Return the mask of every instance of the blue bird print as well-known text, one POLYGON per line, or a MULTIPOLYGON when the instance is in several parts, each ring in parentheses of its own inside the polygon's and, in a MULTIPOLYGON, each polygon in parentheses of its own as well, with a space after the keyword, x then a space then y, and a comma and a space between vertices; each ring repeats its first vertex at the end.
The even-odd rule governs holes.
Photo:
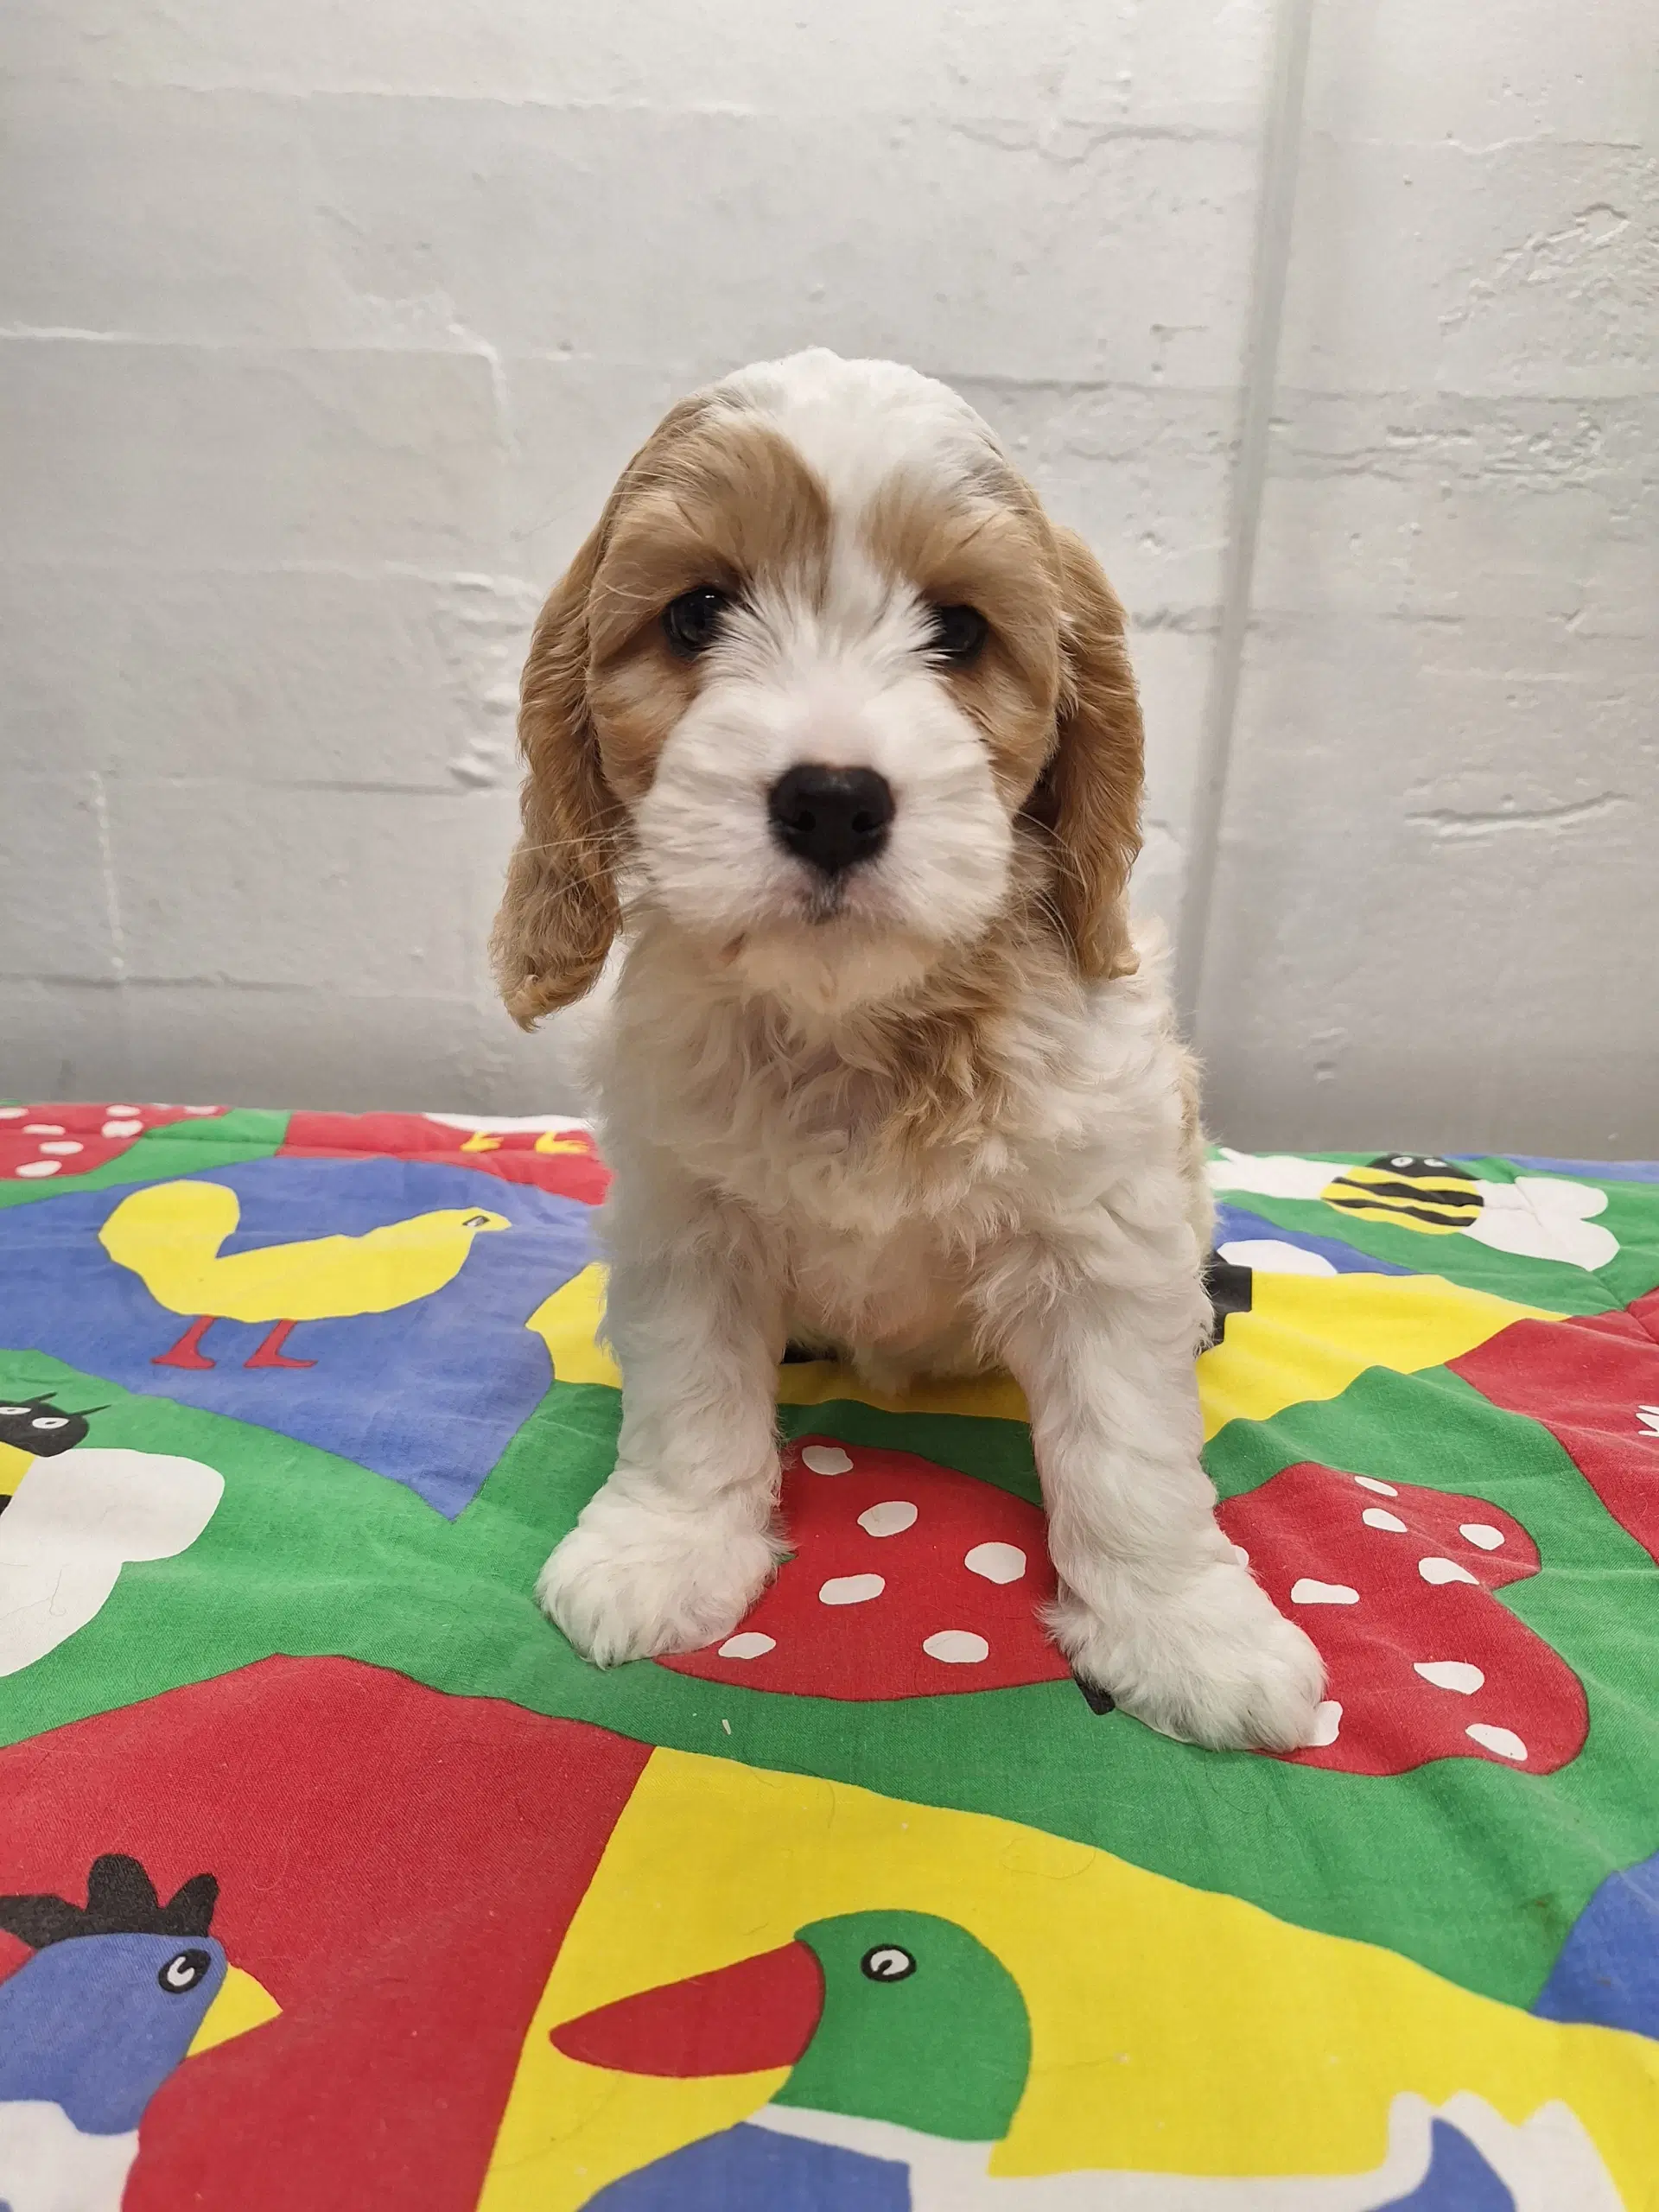
POLYGON ((221 1944, 208 1933, 218 1896, 218 1881, 207 1872, 192 1878, 163 1905, 141 1864, 125 1854, 108 1853, 92 1866, 84 1908, 50 1893, 0 1897, 0 1926, 29 1945, 35 1955, 0 1985, 0 2212, 117 2212, 138 2145, 139 2124, 152 2097, 181 2061, 275 2015, 278 2008, 256 1979, 230 1964, 221 1944))

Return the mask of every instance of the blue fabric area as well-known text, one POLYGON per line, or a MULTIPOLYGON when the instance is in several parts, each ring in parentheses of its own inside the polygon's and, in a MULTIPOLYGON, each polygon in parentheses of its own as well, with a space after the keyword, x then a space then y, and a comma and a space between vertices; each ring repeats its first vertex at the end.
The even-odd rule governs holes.
POLYGON ((0 1985, 0 2104, 34 2101, 57 2104, 82 2133, 116 2134, 136 2129, 152 2095, 181 2061, 226 1976, 224 1949, 211 1938, 133 1933, 70 1937, 44 1948, 0 1985), (163 1967, 186 1950, 206 1955, 210 1962, 200 1980, 181 1992, 165 1988, 159 1979, 163 1967))
POLYGON ((1406 1275, 1414 1272, 1398 1264, 1375 1258, 1339 1240, 1296 1229, 1286 1229, 1255 1214, 1224 1203, 1217 1205, 1216 1248, 1235 1242, 1268 1240, 1286 1243, 1327 1259, 1337 1272, 1406 1275))
POLYGON ((1408 2195, 1389 2200, 1376 2212, 1516 2212, 1515 2198, 1508 2187, 1465 2135, 1441 2119, 1432 2122, 1430 2167, 1423 2180, 1408 2195))
POLYGON ((1592 2023, 1659 2037, 1659 1859, 1658 1855, 1607 1877, 1594 1892, 1569 1933, 1533 2010, 1538 2016, 1560 2022, 1592 2023))
POLYGON ((588 2203, 607 2212, 909 2212, 911 2202, 908 2166, 744 2123, 680 2149, 601 2190, 588 2203))
POLYGON ((197 1372, 151 1363, 179 1339, 188 1321, 154 1300, 137 1274, 111 1259, 97 1232, 130 1188, 68 1193, 13 1210, 7 1218, 7 1265, 0 1277, 0 1345, 41 1351, 137 1392, 161 1395, 316 1446, 409 1486, 449 1519, 468 1503, 550 1383, 546 1344, 524 1324, 540 1303, 591 1261, 590 1208, 534 1187, 448 1166, 377 1157, 350 1161, 269 1159, 183 1179, 222 1183, 237 1193, 242 1217, 222 1254, 334 1235, 353 1236, 430 1211, 461 1207, 503 1214, 512 1228, 476 1236, 456 1276, 439 1291, 389 1312, 300 1323, 284 1347, 288 1356, 315 1361, 312 1368, 247 1370, 243 1363, 269 1332, 265 1325, 214 1320, 201 1348, 215 1367, 197 1372))
MULTIPOLYGON (((1523 1171, 1582 1178, 1595 1182, 1624 1181, 1649 1184, 1659 1183, 1659 1162, 1627 1161, 1617 1162, 1567 1160, 1518 1155, 1504 1155, 1509 1165, 1523 1171)), ((1472 1160, 1480 1156, 1465 1156, 1472 1160)))

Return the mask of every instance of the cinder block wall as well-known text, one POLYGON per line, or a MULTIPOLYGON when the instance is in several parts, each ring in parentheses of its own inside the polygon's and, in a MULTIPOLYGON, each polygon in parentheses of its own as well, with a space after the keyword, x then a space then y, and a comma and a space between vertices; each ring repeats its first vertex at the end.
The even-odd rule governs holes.
MULTIPOLYGON (((1271 27, 1266 1, 852 0, 694 10, 681 0, 10 0, 0 246, 0 1087, 27 1096, 149 1096, 526 1110, 567 1103, 555 1040, 518 1038, 490 997, 481 948, 512 826, 513 682, 533 611, 627 452, 677 392, 741 360, 811 342, 907 357, 964 388, 1114 573, 1135 616, 1153 746, 1142 906, 1173 914, 1221 588, 1271 27)), ((1640 862, 1652 852, 1653 106, 1639 0, 1573 21, 1546 0, 1447 27, 1427 0, 1332 0, 1319 11, 1281 409, 1205 1014, 1219 1127, 1242 1139, 1582 1144, 1658 1145, 1654 899, 1640 862)))

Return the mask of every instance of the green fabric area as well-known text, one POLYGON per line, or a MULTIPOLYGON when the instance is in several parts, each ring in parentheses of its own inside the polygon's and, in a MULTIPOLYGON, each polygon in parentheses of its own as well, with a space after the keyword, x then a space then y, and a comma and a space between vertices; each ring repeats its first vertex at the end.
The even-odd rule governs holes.
POLYGON ((99 1167, 76 1174, 69 1183, 52 1179, 0 1181, 0 1208, 46 1200, 71 1190, 77 1193, 200 1173, 271 1156, 283 1142, 290 1116, 287 1111, 236 1108, 213 1118, 165 1124, 137 1138, 124 1152, 99 1167))
POLYGON ((804 1926, 798 1936, 820 1961, 824 1980, 823 2012, 810 2044, 773 2102, 888 2122, 957 2141, 999 2141, 1012 2124, 1029 2068, 1031 2037, 1024 1999, 1007 1969, 966 1929, 938 1916, 900 1910, 847 1914, 804 1926))
MULTIPOLYGON (((99 1419, 99 1442, 195 1456, 225 1474, 225 1500, 200 1537, 178 1558, 124 1567, 112 1599, 85 1629, 0 1688, 0 1736, 10 1742, 279 1653, 353 1656, 452 1693, 493 1696, 664 1745, 847 1781, 889 1795, 1009 1818, 1097 1847, 1198 1887, 1238 1894, 1289 1922, 1386 1945, 1470 1987, 1522 2005, 1536 1995, 1567 1929, 1605 1873, 1659 1849, 1659 1804, 1648 1781, 1659 1760, 1659 1567, 1616 1525, 1547 1431, 1493 1408, 1444 1370, 1411 1378, 1371 1370, 1338 1400, 1295 1407, 1258 1427, 1236 1422, 1213 1441, 1208 1458, 1224 1496, 1249 1490, 1300 1459, 1489 1497, 1516 1514, 1535 1537, 1547 1571, 1499 1594, 1584 1680, 1592 1719, 1586 1748, 1555 1775, 1528 1776, 1473 1759, 1441 1760, 1397 1779, 1357 1777, 1173 1745, 1120 1713, 1097 1717, 1069 1682, 868 1704, 791 1697, 688 1679, 646 1662, 602 1673, 581 1662, 535 1610, 536 1572, 611 1466, 620 1402, 610 1389, 555 1384, 468 1509, 451 1526, 408 1490, 315 1448, 158 1398, 134 1396, 38 1354, 0 1353, 0 1389, 22 1397, 69 1388, 113 1403, 99 1419)), ((885 1414, 840 1402, 787 1412, 788 1428, 905 1448, 1034 1498, 1028 1435, 1018 1424, 885 1414)))

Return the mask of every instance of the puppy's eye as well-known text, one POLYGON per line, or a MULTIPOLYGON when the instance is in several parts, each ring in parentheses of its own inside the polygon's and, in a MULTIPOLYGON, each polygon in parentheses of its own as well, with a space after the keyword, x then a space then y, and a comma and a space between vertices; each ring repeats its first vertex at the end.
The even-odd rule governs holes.
POLYGON ((984 644, 989 628, 985 618, 973 607, 963 605, 936 607, 932 610, 931 650, 938 656, 957 664, 965 664, 975 658, 984 644))
POLYGON ((695 658, 708 649, 717 639, 729 595, 712 587, 701 587, 680 595, 668 604, 662 615, 662 626, 671 647, 683 658, 695 658))

